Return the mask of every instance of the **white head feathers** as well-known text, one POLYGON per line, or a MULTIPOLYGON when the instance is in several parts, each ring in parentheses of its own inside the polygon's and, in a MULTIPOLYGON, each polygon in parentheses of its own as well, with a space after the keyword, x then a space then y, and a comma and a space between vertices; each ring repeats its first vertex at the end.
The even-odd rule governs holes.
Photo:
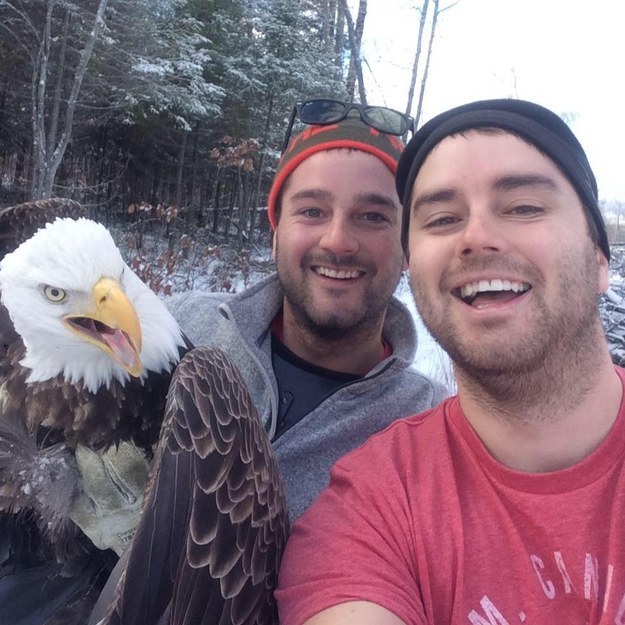
POLYGON ((67 328, 61 319, 69 314, 81 315, 93 304, 92 289, 102 277, 116 280, 134 307, 140 321, 142 338, 141 358, 145 376, 151 371, 169 370, 178 360, 178 349, 183 343, 179 327, 163 303, 127 266, 105 226, 90 220, 60 218, 48 224, 0 262, 0 279, 1 299, 26 347, 26 354, 20 363, 31 370, 27 382, 45 381, 62 373, 67 382, 76 383, 81 382, 92 392, 116 379, 125 382, 129 376, 123 368, 103 351, 67 328), (59 290, 63 296, 55 301, 50 295, 57 295, 59 290))

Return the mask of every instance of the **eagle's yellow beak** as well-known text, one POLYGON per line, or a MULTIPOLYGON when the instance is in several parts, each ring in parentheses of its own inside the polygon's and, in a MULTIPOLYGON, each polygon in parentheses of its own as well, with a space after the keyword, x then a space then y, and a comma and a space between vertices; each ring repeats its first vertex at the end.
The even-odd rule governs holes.
POLYGON ((142 338, 140 322, 134 307, 123 291, 118 282, 110 278, 101 278, 92 289, 93 308, 79 315, 73 314, 66 315, 63 319, 66 325, 74 332, 101 349, 108 354, 117 362, 132 376, 139 377, 143 371, 143 367, 140 357, 142 338))

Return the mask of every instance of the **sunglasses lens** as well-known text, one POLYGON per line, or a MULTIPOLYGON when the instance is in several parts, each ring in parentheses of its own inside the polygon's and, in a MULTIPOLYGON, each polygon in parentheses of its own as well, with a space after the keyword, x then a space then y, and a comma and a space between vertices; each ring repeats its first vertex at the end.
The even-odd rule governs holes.
POLYGON ((380 131, 391 134, 402 135, 406 133, 409 129, 409 123, 406 116, 397 111, 384 107, 366 107, 362 113, 366 123, 380 131))
POLYGON ((312 100, 301 104, 299 111, 299 117, 300 121, 306 124, 329 124, 343 119, 346 115, 347 108, 343 103, 331 100, 312 100))

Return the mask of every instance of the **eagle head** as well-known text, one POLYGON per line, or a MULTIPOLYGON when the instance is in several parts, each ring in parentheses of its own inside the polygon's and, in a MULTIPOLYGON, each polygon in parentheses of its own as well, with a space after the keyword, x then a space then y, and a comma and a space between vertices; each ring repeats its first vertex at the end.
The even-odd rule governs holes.
POLYGON ((184 344, 178 325, 159 298, 134 274, 124 261, 108 230, 102 224, 83 218, 77 219, 59 218, 40 229, 0 262, 0 280, 1 300, 24 344, 25 354, 19 363, 30 371, 26 382, 40 382, 62 375, 67 383, 81 383, 92 392, 116 379, 123 383, 130 377, 144 377, 151 371, 169 371, 178 359, 178 348, 184 344))

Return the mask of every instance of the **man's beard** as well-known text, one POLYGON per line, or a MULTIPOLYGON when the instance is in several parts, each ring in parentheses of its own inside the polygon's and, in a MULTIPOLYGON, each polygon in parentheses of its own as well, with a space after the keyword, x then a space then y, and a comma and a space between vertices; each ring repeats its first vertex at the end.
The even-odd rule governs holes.
POLYGON ((377 273, 376 267, 370 263, 364 263, 353 257, 342 258, 330 253, 319 255, 306 255, 301 259, 298 271, 305 275, 311 265, 327 265, 339 270, 365 269, 369 286, 356 306, 342 306, 339 297, 334 307, 316 305, 306 279, 300 279, 296 272, 280 271, 279 248, 275 257, 278 267, 278 276, 287 304, 296 321, 297 325, 321 340, 330 341, 341 341, 350 340, 354 337, 368 335, 379 327, 383 320, 394 290, 387 285, 376 290, 372 285, 373 279, 377 273))
MULTIPOLYGON (((530 333, 520 336, 485 326, 486 331, 498 334, 495 340, 467 343, 460 330, 447 315, 437 315, 420 285, 413 281, 413 294, 426 327, 451 357, 459 380, 464 380, 469 387, 482 398, 499 403, 515 402, 518 409, 555 400, 566 402, 567 398, 560 395, 561 386, 577 379, 575 388, 570 390, 568 400, 574 402, 584 393, 593 376, 589 374, 580 380, 578 375, 593 365, 600 351, 602 330, 599 320, 597 304, 597 282, 598 268, 594 248, 588 244, 583 254, 575 256, 571 253, 561 260, 555 271, 559 270, 562 277, 555 303, 550 306, 536 290, 532 293, 534 312, 534 322, 530 333)), ((477 271, 495 266, 505 272, 499 259, 494 262, 481 261, 482 267, 472 264, 471 269, 477 271)), ((521 275, 536 276, 536 271, 526 268, 521 275)))

